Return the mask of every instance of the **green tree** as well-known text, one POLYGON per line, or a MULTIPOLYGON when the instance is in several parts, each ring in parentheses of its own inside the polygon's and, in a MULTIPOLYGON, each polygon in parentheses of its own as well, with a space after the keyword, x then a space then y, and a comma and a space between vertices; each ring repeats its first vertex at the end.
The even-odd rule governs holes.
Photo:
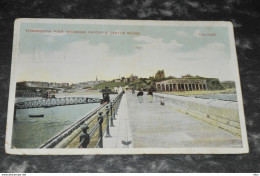
POLYGON ((165 77, 165 75, 164 70, 158 70, 156 74, 155 73, 155 78, 158 79, 166 78, 165 77))

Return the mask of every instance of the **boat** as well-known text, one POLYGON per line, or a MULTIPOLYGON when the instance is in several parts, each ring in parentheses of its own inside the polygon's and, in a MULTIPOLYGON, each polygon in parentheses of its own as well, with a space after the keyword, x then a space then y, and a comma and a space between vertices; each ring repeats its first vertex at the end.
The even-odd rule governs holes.
POLYGON ((35 115, 29 115, 30 118, 40 118, 44 117, 44 114, 39 114, 35 115))

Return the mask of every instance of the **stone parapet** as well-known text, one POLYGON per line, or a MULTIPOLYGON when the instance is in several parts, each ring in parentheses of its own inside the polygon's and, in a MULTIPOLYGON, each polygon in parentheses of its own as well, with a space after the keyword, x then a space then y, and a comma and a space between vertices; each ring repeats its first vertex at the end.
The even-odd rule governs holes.
POLYGON ((171 107, 178 111, 188 114, 193 117, 204 121, 214 126, 225 130, 237 136, 241 136, 240 123, 238 110, 238 106, 237 102, 217 100, 210 99, 206 99, 191 97, 172 95, 158 93, 154 93, 154 96, 157 101, 164 101, 165 106, 171 107))

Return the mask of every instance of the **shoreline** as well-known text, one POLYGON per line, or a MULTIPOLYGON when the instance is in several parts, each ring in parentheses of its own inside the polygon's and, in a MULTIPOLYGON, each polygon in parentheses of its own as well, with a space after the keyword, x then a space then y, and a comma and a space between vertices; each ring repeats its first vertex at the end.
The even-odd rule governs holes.
POLYGON ((84 90, 86 91, 72 92, 62 93, 58 93, 55 95, 99 95, 102 93, 97 90, 84 90))
POLYGON ((211 95, 216 94, 236 94, 236 89, 226 89, 224 90, 208 90, 204 91, 206 90, 198 91, 176 91, 170 92, 156 91, 156 93, 168 94, 175 95, 189 96, 196 95, 208 95, 213 94, 211 95))

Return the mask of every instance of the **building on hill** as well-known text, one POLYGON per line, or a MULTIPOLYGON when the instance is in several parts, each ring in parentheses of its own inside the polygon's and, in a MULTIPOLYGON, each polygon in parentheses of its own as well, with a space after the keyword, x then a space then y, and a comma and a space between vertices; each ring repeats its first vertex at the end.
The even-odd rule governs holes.
POLYGON ((189 74, 185 74, 187 75, 184 75, 181 77, 185 79, 186 78, 191 78, 195 77, 189 74))
POLYGON ((131 83, 132 82, 133 82, 138 79, 138 76, 134 76, 133 73, 129 78, 131 83))
POLYGON ((115 79, 115 82, 121 82, 121 79, 115 79))
POLYGON ((125 78, 124 82, 130 82, 130 78, 125 78))
POLYGON ((156 90, 161 91, 185 91, 204 90, 221 90, 225 89, 220 83, 220 81, 216 78, 208 78, 196 77, 193 77, 189 78, 182 78, 170 79, 154 83, 156 84, 156 90))
POLYGON ((52 82, 50 83, 49 84, 49 88, 64 88, 69 87, 69 83, 60 83, 52 82))
POLYGON ((126 82, 126 78, 125 77, 121 77, 121 81, 120 79, 121 82, 126 82))
POLYGON ((185 91, 202 90, 208 90, 208 88, 207 81, 202 79, 172 79, 163 81, 159 82, 156 82, 156 90, 163 91, 185 91))

